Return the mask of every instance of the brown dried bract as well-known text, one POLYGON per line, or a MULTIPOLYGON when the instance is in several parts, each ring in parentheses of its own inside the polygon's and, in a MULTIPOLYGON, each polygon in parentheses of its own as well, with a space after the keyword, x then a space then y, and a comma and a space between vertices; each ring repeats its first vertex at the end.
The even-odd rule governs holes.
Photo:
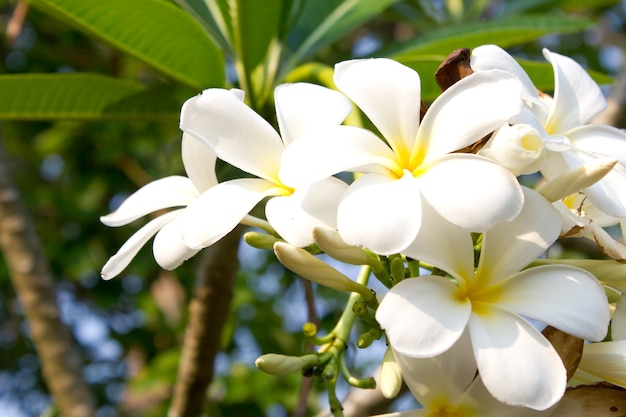
POLYGON ((584 342, 582 339, 570 335, 550 326, 548 326, 541 332, 552 345, 559 355, 567 371, 567 376, 568 380, 572 377, 578 366, 582 357, 584 342))
POLYGON ((435 74, 435 78, 442 91, 444 91, 461 79, 473 73, 473 71, 470 66, 470 48, 459 48, 451 53, 439 66, 435 74))

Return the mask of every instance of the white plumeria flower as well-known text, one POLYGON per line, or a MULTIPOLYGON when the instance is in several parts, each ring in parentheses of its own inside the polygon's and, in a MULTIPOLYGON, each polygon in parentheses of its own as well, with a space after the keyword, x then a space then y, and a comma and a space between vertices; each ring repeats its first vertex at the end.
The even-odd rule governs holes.
MULTIPOLYGON (((452 276, 453 280, 440 276, 428 276, 406 279, 391 288, 384 297, 376 313, 377 320, 385 330, 391 346, 398 354, 420 358, 430 357, 446 352, 468 329, 477 366, 484 384, 492 395, 501 402, 542 410, 549 408, 561 398, 566 386, 566 370, 557 353, 543 335, 523 317, 535 319, 580 338, 597 341, 604 337, 610 317, 606 295, 594 276, 584 270, 566 265, 551 265, 522 269, 544 252, 560 235, 560 216, 548 201, 532 190, 524 188, 524 209, 513 221, 499 223, 483 234, 482 246, 478 267, 474 272, 473 242, 470 234, 449 223, 441 221, 424 223, 416 240, 405 252, 407 256, 433 264, 452 276)), ((423 208, 431 218, 437 214, 425 203, 423 208)))
POLYGON ((513 175, 490 160, 473 154, 450 153, 470 145, 506 122, 521 109, 521 86, 515 78, 505 72, 497 70, 465 77, 436 98, 420 123, 420 77, 415 71, 391 59, 349 60, 336 65, 334 80, 339 89, 361 108, 382 134, 384 141, 368 130, 347 126, 330 127, 321 135, 305 135, 286 150, 280 175, 288 184, 318 180, 345 171, 364 172, 351 186, 339 205, 337 222, 339 232, 348 244, 366 247, 379 254, 399 253, 414 240, 422 222, 421 195, 448 220, 472 231, 482 231, 499 221, 512 219, 519 212, 522 202, 522 194, 513 175))
POLYGON ((466 331, 463 336, 446 352, 431 358, 415 358, 394 352, 395 359, 400 369, 405 382, 411 392, 423 408, 415 410, 385 414, 384 417, 506 417, 546 417, 552 414, 554 408, 543 411, 538 411, 528 408, 508 405, 498 401, 487 391, 479 375, 476 377, 476 364, 472 352, 471 343, 466 331))
MULTIPOLYGON (((582 67, 572 59, 545 49, 543 53, 554 69, 555 89, 553 98, 539 94, 528 76, 511 55, 495 45, 486 45, 473 49, 471 59, 471 66, 474 71, 481 72, 496 68, 508 71, 517 76, 524 86, 523 95, 527 108, 516 121, 533 128, 538 138, 544 138, 545 156, 538 152, 537 161, 545 157, 545 162, 541 168, 541 173, 549 180, 565 172, 598 158, 612 157, 620 162, 599 182, 583 190, 584 193, 597 208, 614 217, 626 217, 626 195, 623 191, 626 187, 626 132, 610 126, 595 124, 586 124, 606 108, 606 101, 599 87, 582 67)), ((482 153, 490 157, 494 157, 493 153, 482 153)), ((503 165, 511 165, 510 161, 503 165)), ((527 156, 522 151, 520 155, 527 156)))
MULTIPOLYGON (((102 222, 108 226, 120 226, 128 224, 150 213, 164 209, 187 206, 205 191, 217 184, 214 167, 217 155, 210 148, 190 134, 183 134, 182 143, 182 159, 188 177, 178 176, 170 176, 152 182, 144 186, 127 198, 116 211, 100 218, 102 222)), ((118 275, 131 261, 150 238, 156 234, 153 246, 154 258, 163 269, 172 270, 199 251, 184 244, 181 233, 181 217, 185 211, 182 207, 162 215, 152 220, 131 236, 115 255, 110 258, 101 271, 102 278, 109 280, 118 275)))
POLYGON ((595 242, 605 255, 619 261, 626 261, 626 245, 616 239, 608 233, 605 227, 615 226, 621 224, 620 219, 610 216, 599 210, 582 194, 573 194, 564 199, 553 203, 561 214, 563 220, 563 224, 561 232, 561 237, 583 237, 595 242))
POLYGON ((340 124, 352 110, 350 102, 338 92, 314 84, 299 83, 279 86, 275 91, 276 114, 281 135, 264 119, 226 90, 220 89, 207 89, 200 95, 190 99, 184 104, 181 113, 181 129, 194 135, 213 148, 219 158, 258 178, 242 178, 226 181, 208 189, 187 208, 183 228, 183 239, 188 246, 197 249, 209 246, 229 232, 265 197, 272 197, 267 203, 265 211, 268 222, 288 242, 297 246, 305 246, 313 243, 312 231, 315 226, 335 227, 337 202, 348 186, 336 178, 324 178, 317 182, 301 183, 285 185, 279 173, 282 153, 304 132, 340 124))

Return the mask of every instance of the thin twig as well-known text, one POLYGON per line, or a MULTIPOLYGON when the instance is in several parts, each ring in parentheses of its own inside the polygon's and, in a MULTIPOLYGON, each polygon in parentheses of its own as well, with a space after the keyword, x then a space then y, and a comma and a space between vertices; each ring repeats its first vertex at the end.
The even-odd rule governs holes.
MULTIPOLYGON (((306 417, 308 397, 313 386, 313 377, 305 377, 302 381, 298 397, 298 404, 294 412, 293 417, 306 417)), ((312 282, 306 279, 300 278, 300 281, 303 285, 304 290, 308 316, 308 321, 319 327, 320 321, 315 308, 313 288, 312 282)), ((306 348, 308 350, 313 350, 314 346, 308 342, 306 348)))

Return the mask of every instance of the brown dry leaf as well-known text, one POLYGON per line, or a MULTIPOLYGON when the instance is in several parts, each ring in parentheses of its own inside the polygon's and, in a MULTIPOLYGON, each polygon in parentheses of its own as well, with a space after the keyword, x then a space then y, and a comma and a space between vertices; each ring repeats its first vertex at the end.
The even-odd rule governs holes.
POLYGON ((585 385, 567 389, 565 395, 554 412, 550 417, 626 417, 626 390, 607 383, 601 383, 594 385, 585 385))
POLYGON ((543 334, 553 346, 561 358, 567 371, 567 376, 568 380, 572 377, 578 366, 582 357, 582 353, 584 344, 583 340, 563 332, 553 327, 549 326, 542 331, 543 334))

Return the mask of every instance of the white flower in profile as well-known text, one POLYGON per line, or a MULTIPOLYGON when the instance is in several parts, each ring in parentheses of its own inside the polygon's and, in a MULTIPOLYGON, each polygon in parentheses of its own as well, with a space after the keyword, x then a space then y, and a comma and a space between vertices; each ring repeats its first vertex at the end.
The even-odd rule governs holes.
MULTIPOLYGON (((603 124, 587 124, 606 107, 606 101, 599 87, 582 67, 571 58, 543 49, 543 55, 553 65, 555 84, 554 96, 540 95, 528 76, 511 55, 495 45, 485 45, 474 49, 471 58, 471 68, 477 72, 489 71, 495 68, 507 71, 517 76, 523 84, 523 97, 526 104, 525 109, 514 122, 525 126, 534 132, 534 139, 520 142, 531 146, 538 161, 545 160, 540 168, 542 174, 548 181, 569 170, 577 168, 595 159, 610 157, 615 159, 619 162, 607 175, 595 184, 582 191, 596 207, 607 214, 617 218, 626 217, 626 195, 623 191, 626 187, 626 132, 603 124), (537 142, 538 137, 544 141, 545 149, 537 142)), ((504 157, 499 159, 498 152, 485 150, 484 154, 502 161, 512 157, 513 153, 501 152, 504 157)), ((520 155, 528 156, 528 150, 519 145, 520 155)), ((513 143, 519 142, 519 137, 512 135, 513 143)), ((532 164, 530 171, 537 166, 532 164)), ((503 164, 512 165, 510 161, 503 164)))
POLYGON ((191 135, 184 133, 182 139, 182 159, 188 177, 178 176, 170 176, 152 182, 144 186, 130 196, 113 212, 100 218, 103 224, 114 227, 125 225, 151 213, 164 209, 180 207, 159 216, 152 220, 131 236, 115 255, 111 257, 101 270, 101 277, 108 280, 118 275, 131 261, 152 236, 156 235, 153 245, 153 254, 158 264, 165 269, 172 270, 199 251, 186 246, 182 240, 180 220, 184 212, 184 207, 200 196, 203 192, 217 184, 215 173, 216 154, 206 145, 191 135))
MULTIPOLYGON (((524 209, 514 220, 497 224, 483 234, 480 258, 475 272, 473 244, 470 234, 449 223, 440 221, 424 223, 414 243, 404 251, 406 255, 434 265, 450 274, 453 279, 434 275, 406 279, 391 288, 380 303, 376 316, 395 352, 408 357, 425 358, 441 354, 454 345, 464 332, 468 331, 477 367, 486 388, 496 399, 507 404, 543 410, 555 404, 563 395, 566 385, 566 370, 557 353, 543 335, 524 318, 535 319, 580 338, 597 341, 605 336, 610 317, 608 303, 603 289, 594 276, 584 270, 566 265, 549 265, 522 269, 545 251, 558 237, 560 230, 560 216, 548 201, 532 190, 524 188, 524 209)), ((434 210, 424 203, 429 216, 435 216, 434 210)))
POLYGON ((368 248, 379 254, 399 253, 413 241, 423 222, 420 208, 422 196, 448 220, 473 231, 483 231, 499 221, 512 219, 521 209, 522 195, 515 177, 509 172, 490 160, 476 155, 453 152, 472 144, 506 122, 521 109, 521 87, 517 79, 504 71, 496 70, 468 76, 450 87, 434 101, 420 123, 420 77, 415 71, 393 60, 381 58, 345 61, 335 66, 335 83, 370 119, 383 136, 384 140, 368 130, 347 126, 337 126, 326 128, 323 134, 305 135, 286 150, 281 168, 281 176, 287 184, 316 181, 344 171, 363 172, 350 186, 339 206, 337 224, 341 236, 348 244, 368 248))
POLYGON ((466 331, 451 348, 442 354, 429 358, 415 358, 394 352, 394 356, 404 380, 410 391, 423 408, 414 410, 385 414, 380 417, 540 417, 546 417, 552 414, 554 408, 542 411, 505 404, 496 400, 486 389, 480 376, 476 374, 476 363, 473 356, 471 344, 466 331))
POLYGON ((285 184, 279 174, 282 153, 306 132, 341 124, 352 109, 350 102, 338 92, 316 85, 304 83, 280 85, 275 91, 275 106, 280 135, 266 120, 226 90, 220 89, 208 89, 184 103, 181 113, 181 129, 197 137, 214 150, 220 159, 256 177, 238 178, 220 183, 208 189, 187 207, 183 224, 183 240, 190 247, 196 249, 210 246, 229 232, 264 198, 271 197, 266 203, 265 212, 268 222, 285 240, 296 246, 305 246, 313 243, 312 231, 315 226, 326 226, 334 228, 336 223, 336 209, 339 199, 348 185, 334 177, 322 178, 316 182, 285 184))

